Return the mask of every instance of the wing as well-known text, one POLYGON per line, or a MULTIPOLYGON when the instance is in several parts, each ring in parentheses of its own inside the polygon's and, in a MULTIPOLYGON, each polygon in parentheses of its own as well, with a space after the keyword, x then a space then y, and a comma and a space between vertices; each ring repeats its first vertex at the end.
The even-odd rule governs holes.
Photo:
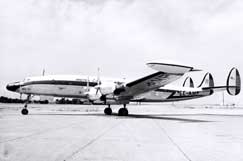
POLYGON ((158 72, 152 74, 141 78, 131 82, 127 83, 123 89, 118 89, 114 92, 119 98, 120 99, 130 99, 137 95, 148 92, 154 90, 155 90, 172 82, 178 79, 183 76, 186 72, 193 71, 194 71, 194 68, 189 66, 175 64, 163 63, 156 63, 152 62, 154 63, 148 63, 147 65, 152 68, 158 71, 158 72))
POLYGON ((143 93, 160 88, 160 87, 170 83, 176 80, 182 76, 184 74, 174 74, 161 72, 157 72, 153 74, 152 74, 134 81, 130 82, 126 84, 126 93, 123 94, 128 95, 132 95, 132 96, 143 93))

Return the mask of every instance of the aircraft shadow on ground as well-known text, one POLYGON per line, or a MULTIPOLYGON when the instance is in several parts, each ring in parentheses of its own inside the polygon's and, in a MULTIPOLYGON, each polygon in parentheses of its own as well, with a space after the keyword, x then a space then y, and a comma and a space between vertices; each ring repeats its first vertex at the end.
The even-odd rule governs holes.
POLYGON ((59 116, 91 116, 108 117, 112 117, 124 119, 129 119, 133 118, 140 119, 147 119, 164 120, 178 121, 185 122, 195 122, 193 123, 202 122, 213 122, 215 121, 203 120, 197 119, 185 118, 181 118, 177 116, 200 116, 200 114, 130 114, 127 116, 118 116, 118 114, 117 113, 113 113, 113 114, 109 116, 101 113, 82 113, 83 114, 77 113, 78 114, 73 113, 69 114, 69 113, 34 113, 36 114, 31 114, 29 115, 34 115, 59 116))

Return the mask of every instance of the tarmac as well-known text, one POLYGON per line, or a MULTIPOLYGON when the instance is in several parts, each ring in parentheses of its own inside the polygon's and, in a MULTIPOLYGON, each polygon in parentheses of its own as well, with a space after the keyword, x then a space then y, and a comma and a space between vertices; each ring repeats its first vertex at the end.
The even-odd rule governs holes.
POLYGON ((45 105, 29 104, 29 115, 25 116, 21 115, 20 111, 23 106, 22 104, 0 104, 0 161, 105 161, 243 161, 243 108, 230 108, 195 106, 182 105, 160 104, 128 105, 130 115, 126 117, 121 117, 117 116, 117 112, 120 106, 113 106, 114 115, 108 116, 103 113, 104 106, 86 105, 45 105))

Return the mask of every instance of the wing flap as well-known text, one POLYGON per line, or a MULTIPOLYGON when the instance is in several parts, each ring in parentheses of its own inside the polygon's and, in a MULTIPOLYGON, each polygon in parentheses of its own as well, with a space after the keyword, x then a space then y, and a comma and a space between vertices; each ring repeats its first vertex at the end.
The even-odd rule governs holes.
POLYGON ((155 90, 168 84, 178 79, 182 76, 187 72, 197 70, 190 66, 183 65, 176 63, 163 62, 163 63, 157 61, 155 62, 147 63, 148 66, 155 70, 157 70, 157 72, 128 83, 125 85, 125 89, 119 91, 121 91, 122 92, 118 92, 119 90, 116 91, 116 95, 119 97, 133 97, 140 94, 155 90))
POLYGON ((161 72, 157 72, 139 79, 128 83, 126 84, 126 88, 124 92, 121 94, 124 96, 132 96, 143 93, 153 90, 157 89, 160 87, 170 83, 181 77, 184 74, 172 74, 161 72))

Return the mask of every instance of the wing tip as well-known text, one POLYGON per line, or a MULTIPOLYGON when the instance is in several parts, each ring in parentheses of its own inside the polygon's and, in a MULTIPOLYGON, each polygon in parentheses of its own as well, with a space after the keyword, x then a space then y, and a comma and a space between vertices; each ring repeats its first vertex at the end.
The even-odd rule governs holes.
POLYGON ((148 66, 153 69, 157 71, 160 71, 166 73, 181 74, 185 74, 183 73, 190 72, 201 71, 203 70, 192 68, 194 67, 189 66, 176 63, 164 62, 150 62, 146 64, 148 66))

